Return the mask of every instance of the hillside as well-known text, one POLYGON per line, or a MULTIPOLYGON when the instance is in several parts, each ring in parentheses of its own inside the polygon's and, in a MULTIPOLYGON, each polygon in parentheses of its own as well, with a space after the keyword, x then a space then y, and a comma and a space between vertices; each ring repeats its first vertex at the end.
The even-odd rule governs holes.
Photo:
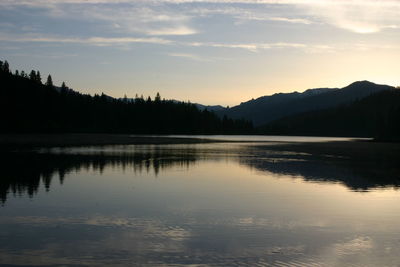
POLYGON ((260 128, 261 132, 267 134, 292 135, 342 136, 374 137, 379 140, 384 140, 393 141, 400 140, 400 89, 393 89, 376 93, 357 101, 337 107, 323 110, 307 112, 286 117, 270 123, 260 128))
POLYGON ((221 116, 225 115, 231 118, 243 118, 247 120, 251 120, 255 126, 260 126, 281 118, 295 114, 309 111, 320 110, 352 102, 377 92, 393 89, 394 87, 383 85, 379 85, 366 81, 354 82, 348 86, 341 89, 333 88, 326 88, 310 89, 302 93, 295 92, 291 93, 283 93, 266 96, 240 104, 240 105, 218 112, 221 116))
POLYGON ((65 87, 58 88, 48 82, 43 86, 38 72, 32 71, 30 77, 25 74, 11 74, 7 63, 7 69, 1 63, 0 74, 0 111, 3 115, 0 126, 0 133, 124 133, 147 134, 238 134, 251 133, 253 129, 251 123, 241 120, 222 119, 213 113, 206 110, 201 111, 194 104, 162 100, 158 94, 153 100, 149 97, 147 99, 137 98, 133 101, 119 100, 103 94, 91 96, 79 93, 65 87))

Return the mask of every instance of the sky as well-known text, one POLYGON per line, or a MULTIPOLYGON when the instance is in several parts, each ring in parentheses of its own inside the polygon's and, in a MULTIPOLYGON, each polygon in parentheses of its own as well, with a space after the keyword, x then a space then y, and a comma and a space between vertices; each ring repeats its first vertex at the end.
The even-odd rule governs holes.
POLYGON ((70 0, 0 0, 0 60, 8 60, 12 70, 39 70, 44 78, 50 73, 56 86, 64 80, 69 87, 84 93, 103 93, 116 97, 141 95, 153 97, 158 91, 163 98, 213 105, 233 106, 253 98, 280 92, 303 91, 310 88, 329 87, 343 87, 355 81, 364 80, 396 86, 400 86, 400 0, 70 0))

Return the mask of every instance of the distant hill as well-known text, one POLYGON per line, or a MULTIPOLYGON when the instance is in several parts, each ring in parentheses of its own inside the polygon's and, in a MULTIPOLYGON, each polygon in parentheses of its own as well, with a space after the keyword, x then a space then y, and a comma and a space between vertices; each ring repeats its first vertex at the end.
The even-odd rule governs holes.
MULTIPOLYGON (((331 108, 315 111, 311 111, 293 115, 279 119, 259 128, 261 133, 267 134, 290 135, 336 136, 374 137, 378 140, 393 141, 400 141, 400 89, 392 89, 375 93, 354 102, 331 108)), ((360 88, 356 86, 352 88, 360 88)))
POLYGON ((204 105, 196 103, 193 104, 200 110, 206 110, 216 112, 221 111, 225 109, 223 106, 219 105, 204 105))
POLYGON ((281 118, 295 114, 309 111, 320 110, 352 102, 356 100, 361 99, 371 94, 386 90, 394 89, 394 87, 376 84, 366 81, 353 82, 348 86, 341 89, 335 88, 325 88, 309 89, 302 93, 295 92, 291 93, 281 93, 262 97, 242 103, 237 106, 216 112, 221 116, 225 115, 231 118, 241 118, 252 121, 255 126, 260 126, 281 118))

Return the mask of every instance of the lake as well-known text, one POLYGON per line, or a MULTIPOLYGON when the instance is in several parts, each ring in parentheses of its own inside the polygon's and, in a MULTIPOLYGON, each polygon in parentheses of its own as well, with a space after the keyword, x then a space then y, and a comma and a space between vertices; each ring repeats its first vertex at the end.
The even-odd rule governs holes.
POLYGON ((133 145, 36 149, 1 154, 0 213, 0 265, 7 266, 207 266, 400 266, 400 203, 398 158, 392 155, 387 158, 378 154, 366 144, 362 144, 373 156, 364 158, 333 143, 331 153, 318 153, 307 145, 296 146, 277 139, 282 142, 133 145))

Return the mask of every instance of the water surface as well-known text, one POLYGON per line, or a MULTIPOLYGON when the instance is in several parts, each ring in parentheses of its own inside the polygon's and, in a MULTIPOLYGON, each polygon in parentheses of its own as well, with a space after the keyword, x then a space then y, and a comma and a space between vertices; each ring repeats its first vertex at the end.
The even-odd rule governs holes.
POLYGON ((261 143, 218 143, 214 144, 168 145, 139 145, 45 149, 1 155, 2 167, 0 194, 3 203, 0 209, 0 263, 9 266, 55 266, 137 266, 193 265, 200 266, 399 266, 400 236, 399 173, 395 165, 389 168, 385 163, 374 165, 352 159, 329 157, 322 158, 311 153, 280 149, 279 144, 261 143))
MULTIPOLYGON (((195 138, 216 140, 233 141, 261 142, 322 142, 339 141, 362 140, 370 140, 373 138, 365 138, 343 137, 324 137, 302 136, 285 136, 263 135, 168 135, 169 137, 180 138, 195 138)), ((164 137, 167 135, 153 135, 156 136, 164 137)), ((133 135, 136 136, 142 136, 140 135, 133 135)))

